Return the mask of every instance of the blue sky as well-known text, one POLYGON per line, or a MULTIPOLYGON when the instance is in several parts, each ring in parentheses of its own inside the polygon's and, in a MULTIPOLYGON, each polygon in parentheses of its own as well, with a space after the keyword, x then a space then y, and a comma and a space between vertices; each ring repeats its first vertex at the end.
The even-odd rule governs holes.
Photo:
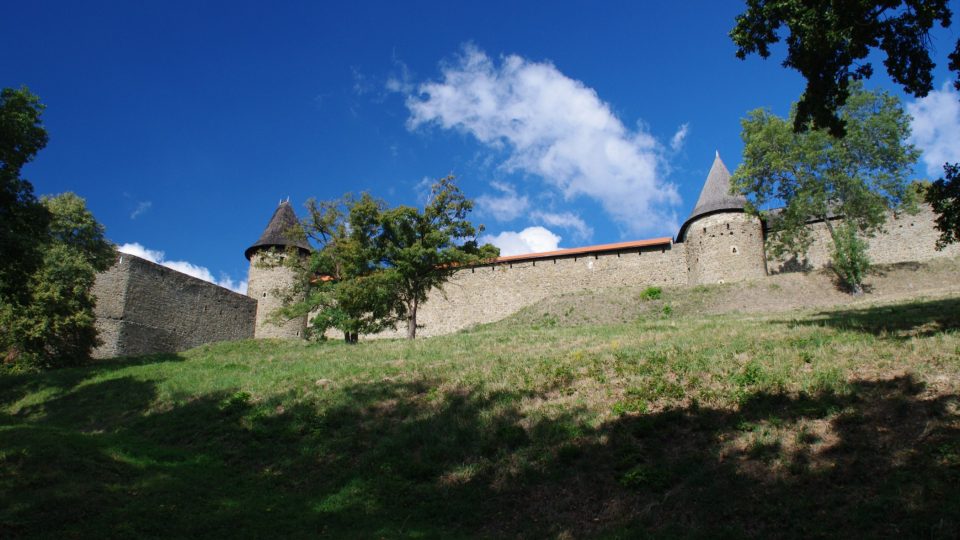
MULTIPOLYGON (((73 191, 83 196, 113 242, 206 279, 243 289, 248 267, 242 251, 256 240, 279 201, 288 197, 299 211, 307 198, 333 199, 348 191, 368 191, 392 204, 418 204, 430 179, 455 173, 463 190, 478 203, 473 219, 508 253, 673 235, 693 207, 716 150, 732 171, 740 162, 739 120, 751 109, 764 106, 784 116, 803 88, 802 78, 780 66, 782 51, 766 62, 755 56, 740 62, 727 35, 744 4, 735 1, 649 2, 293 2, 30 2, 7 4, 0 25, 0 86, 29 86, 47 106, 44 119, 51 143, 24 172, 40 194, 73 191)), ((922 102, 904 99, 915 117, 916 143, 925 151, 916 176, 937 175, 936 163, 960 158, 960 107, 944 66, 937 66, 934 94, 922 102)), ((956 28, 934 34, 934 58, 941 64, 957 39, 956 28)), ((867 85, 901 93, 879 72, 867 85)))

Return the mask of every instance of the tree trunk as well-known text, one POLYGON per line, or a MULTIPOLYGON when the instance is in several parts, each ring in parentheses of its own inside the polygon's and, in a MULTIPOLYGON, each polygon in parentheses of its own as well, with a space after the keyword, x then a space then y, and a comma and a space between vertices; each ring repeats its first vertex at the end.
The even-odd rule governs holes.
POLYGON ((345 332, 344 335, 344 339, 346 343, 354 344, 358 342, 358 333, 356 332, 345 332))
POLYGON ((416 329, 417 303, 415 299, 408 307, 407 320, 407 339, 413 340, 416 336, 416 329))

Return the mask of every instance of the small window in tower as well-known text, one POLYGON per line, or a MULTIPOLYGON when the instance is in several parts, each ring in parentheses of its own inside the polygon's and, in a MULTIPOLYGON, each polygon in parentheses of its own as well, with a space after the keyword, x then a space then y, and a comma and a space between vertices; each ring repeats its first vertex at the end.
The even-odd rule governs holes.
POLYGON ((265 291, 263 294, 264 299, 265 297, 266 299, 267 294, 265 291))
POLYGON ((707 228, 705 227, 703 227, 703 233, 705 234, 707 232, 707 228))
POLYGON ((730 225, 728 222, 726 225, 726 229, 728 230, 730 229, 730 225))
POLYGON ((736 254, 738 253, 738 249, 736 246, 732 246, 731 249, 731 253, 736 254))

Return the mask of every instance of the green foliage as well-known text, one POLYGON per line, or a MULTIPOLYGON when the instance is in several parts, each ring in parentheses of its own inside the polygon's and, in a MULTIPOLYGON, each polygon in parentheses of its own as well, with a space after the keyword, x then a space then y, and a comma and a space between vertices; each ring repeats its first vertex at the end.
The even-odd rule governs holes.
POLYGON ((20 176, 21 169, 46 145, 48 138, 40 118, 44 107, 26 87, 17 90, 6 88, 0 91, 0 262, 0 298, 6 304, 10 302, 22 302, 27 294, 26 285, 28 278, 42 263, 43 255, 36 247, 37 239, 44 235, 50 219, 49 213, 34 195, 32 184, 20 176))
POLYGON ((662 294, 662 288, 655 286, 649 286, 642 291, 639 296, 640 299, 646 301, 657 300, 661 298, 662 294))
MULTIPOLYGON (((697 313, 649 323, 641 332, 633 324, 591 324, 535 330, 515 320, 426 341, 374 340, 354 346, 252 340, 211 344, 180 353, 100 362, 90 367, 0 377, 0 523, 17 538, 170 537, 233 538, 240 529, 249 537, 411 538, 684 537, 791 537, 882 537, 892 530, 934 532, 933 537, 956 537, 960 527, 960 435, 956 428, 956 353, 960 344, 960 298, 954 297, 838 310, 712 315, 697 313), (814 352, 811 366, 797 359, 806 351, 814 352)), ((578 297, 585 312, 603 300, 578 297)))
POLYGON ((911 212, 915 207, 915 192, 907 181, 907 174, 920 153, 905 141, 909 134, 909 118, 896 98, 885 93, 867 91, 858 83, 851 85, 851 93, 840 113, 847 126, 846 136, 839 140, 823 129, 811 129, 797 134, 791 127, 798 111, 795 106, 789 119, 780 118, 763 109, 752 110, 742 122, 742 138, 745 144, 743 162, 732 177, 733 189, 747 196, 753 211, 777 203, 785 205, 774 214, 767 212, 765 216, 772 229, 767 244, 771 254, 778 257, 788 253, 799 257, 805 254, 813 239, 808 222, 820 220, 832 231, 837 220, 863 235, 871 235, 883 226, 888 210, 906 209, 911 212))
POLYGON ((90 292, 96 273, 107 269, 116 257, 112 247, 103 237, 103 228, 86 208, 83 199, 70 192, 54 197, 41 199, 41 203, 50 214, 51 218, 45 237, 35 238, 36 247, 42 254, 42 263, 27 279, 23 293, 17 298, 4 301, 0 308, 0 350, 4 351, 6 363, 24 367, 56 367, 80 363, 88 358, 91 350, 97 343, 94 312, 95 299, 90 292))
POLYGON ((944 164, 944 177, 932 183, 925 192, 925 198, 937 214, 936 225, 940 233, 937 243, 937 250, 942 249, 947 245, 954 242, 960 241, 960 163, 950 164, 944 164))
POLYGON ((302 225, 302 232, 318 247, 306 261, 291 256, 286 259, 297 269, 300 276, 280 315, 289 318, 314 313, 310 323, 310 334, 321 338, 327 330, 333 328, 342 331, 347 342, 356 342, 360 334, 375 333, 395 325, 394 305, 396 301, 395 275, 382 269, 380 265, 381 253, 376 243, 381 231, 380 221, 386 204, 365 193, 358 198, 348 193, 338 200, 320 202, 311 199, 307 204, 309 214, 302 225))
POLYGON ((407 338, 414 339, 416 335, 418 307, 424 302, 432 289, 440 289, 461 266, 498 256, 499 250, 490 244, 479 246, 475 238, 483 229, 474 227, 466 218, 473 206, 456 185, 451 175, 437 181, 431 188, 431 198, 423 210, 402 206, 385 211, 382 216, 382 233, 378 240, 384 266, 396 275, 397 295, 396 313, 407 320, 407 338))
MULTIPOLYGON (((929 32, 935 23, 947 28, 952 16, 947 0, 856 0, 840 2, 833 0, 747 0, 747 11, 737 17, 735 27, 729 35, 737 46, 737 56, 742 59, 755 52, 764 58, 770 57, 770 46, 781 41, 780 27, 787 27, 787 55, 782 65, 798 70, 808 83, 797 107, 793 127, 798 132, 811 127, 827 129, 836 136, 843 136, 848 121, 839 113, 855 90, 851 82, 871 77, 873 73, 872 63, 864 61, 877 48, 885 53, 884 65, 889 76, 909 93, 922 98, 932 89, 932 70, 935 65, 929 55, 929 32)), ((960 72, 960 40, 950 57, 950 69, 960 72)), ((960 89, 960 76, 955 85, 960 89)))
POLYGON ((17 90, 7 88, 0 91, 0 262, 0 357, 4 364, 25 368, 51 367, 77 363, 87 359, 92 348, 97 342, 93 311, 94 300, 89 292, 96 273, 109 267, 115 256, 111 245, 104 240, 102 227, 86 209, 83 199, 71 193, 39 200, 34 196, 32 184, 20 176, 21 169, 46 145, 48 138, 40 118, 44 107, 37 97, 24 88, 17 90))
POLYGON ((870 266, 870 262, 867 252, 867 243, 857 233, 855 227, 845 223, 834 228, 832 232, 833 245, 832 260, 832 268, 847 288, 854 294, 862 294, 862 284, 866 273, 870 266))
POLYGON ((478 246, 475 238, 479 231, 466 218, 473 205, 455 185, 453 177, 445 177, 433 185, 431 199, 423 210, 405 206, 388 209, 385 203, 365 193, 358 198, 348 194, 339 200, 320 202, 308 201, 309 216, 303 223, 304 234, 318 247, 305 265, 298 263, 296 258, 288 258, 294 264, 299 264, 301 278, 294 290, 289 292, 287 306, 281 313, 287 317, 312 313, 311 330, 314 335, 322 335, 329 327, 344 331, 347 341, 355 342, 359 334, 368 334, 395 327, 398 321, 407 320, 408 337, 415 337, 417 310, 432 289, 441 287, 457 269, 467 264, 499 255, 492 245, 478 246))

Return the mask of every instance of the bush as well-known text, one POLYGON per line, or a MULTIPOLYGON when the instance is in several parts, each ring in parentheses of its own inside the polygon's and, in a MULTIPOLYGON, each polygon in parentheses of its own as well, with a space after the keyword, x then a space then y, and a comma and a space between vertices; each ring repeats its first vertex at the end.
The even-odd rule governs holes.
POLYGON ((98 344, 94 312, 95 299, 90 292, 97 272, 107 269, 113 262, 115 255, 112 247, 103 237, 103 228, 86 208, 83 199, 70 192, 55 197, 42 199, 43 206, 50 212, 51 220, 45 236, 35 239, 35 248, 42 253, 42 263, 27 279, 17 297, 5 298, 0 307, 0 346, 4 363, 20 368, 46 368, 77 364, 87 360, 93 348, 98 344))
POLYGON ((641 300, 647 301, 656 300, 660 299, 662 295, 662 288, 654 286, 650 286, 645 289, 641 292, 639 296, 641 300))
POLYGON ((834 248, 832 255, 832 268, 844 286, 853 294, 857 295, 863 293, 863 280, 870 265, 870 261, 867 252, 868 247, 866 242, 858 235, 855 227, 849 224, 842 224, 834 229, 832 233, 834 248))

